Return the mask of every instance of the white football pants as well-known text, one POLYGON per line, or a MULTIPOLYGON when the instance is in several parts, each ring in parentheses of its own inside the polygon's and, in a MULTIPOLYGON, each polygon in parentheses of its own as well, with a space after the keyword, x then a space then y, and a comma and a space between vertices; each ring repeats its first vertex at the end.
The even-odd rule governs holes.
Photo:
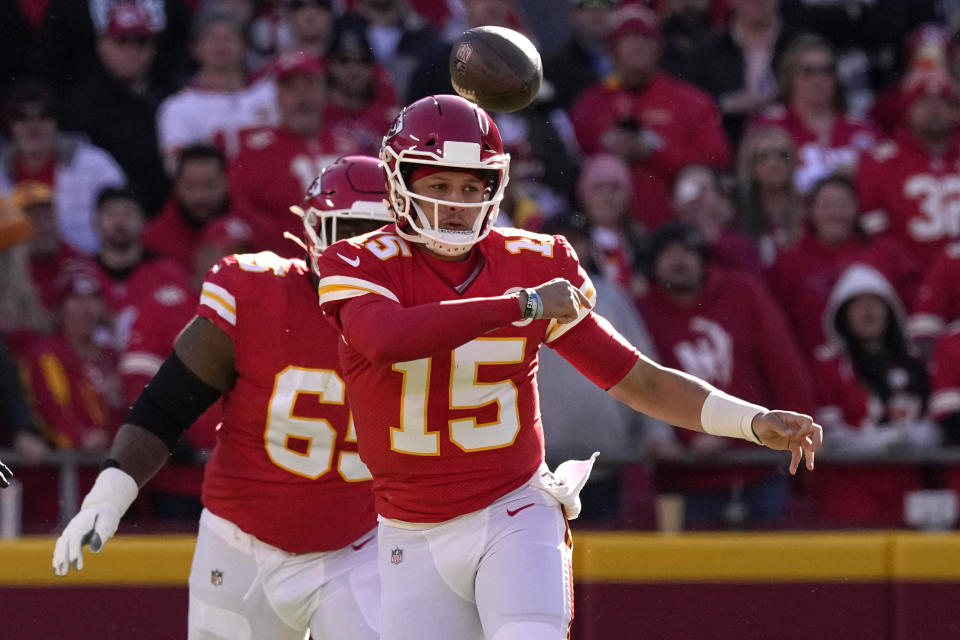
POLYGON ((350 545, 336 551, 298 554, 284 552, 245 533, 232 523, 204 509, 201 516, 197 543, 189 579, 189 640, 303 640, 311 633, 314 640, 376 640, 379 636, 379 589, 376 560, 376 544, 373 529, 350 545))
POLYGON ((572 540, 558 500, 540 489, 527 485, 501 498, 488 507, 427 529, 411 530, 380 522, 378 544, 381 589, 381 638, 387 640, 559 640, 568 637, 573 605, 571 564, 572 540))

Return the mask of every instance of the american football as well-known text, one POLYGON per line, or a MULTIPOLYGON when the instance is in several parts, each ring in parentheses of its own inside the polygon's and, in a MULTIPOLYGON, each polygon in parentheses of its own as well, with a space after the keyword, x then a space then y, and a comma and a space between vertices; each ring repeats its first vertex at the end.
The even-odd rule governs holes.
POLYGON ((524 35, 512 29, 494 26, 484 26, 467 30, 454 42, 449 62, 451 82, 456 93, 489 111, 508 112, 520 110, 532 103, 539 91, 543 77, 543 69, 540 55, 533 43, 524 35))

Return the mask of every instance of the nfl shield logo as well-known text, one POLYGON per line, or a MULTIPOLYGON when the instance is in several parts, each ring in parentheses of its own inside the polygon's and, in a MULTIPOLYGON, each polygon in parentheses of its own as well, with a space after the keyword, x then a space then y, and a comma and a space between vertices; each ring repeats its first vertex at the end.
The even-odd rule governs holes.
POLYGON ((400 548, 394 548, 391 552, 391 563, 396 565, 403 561, 403 550, 400 548))
POLYGON ((221 586, 223 579, 223 572, 215 569, 211 571, 211 583, 215 586, 221 586))
POLYGON ((463 73, 469 60, 471 57, 473 52, 472 47, 469 43, 462 43, 458 49, 455 58, 455 67, 458 72, 463 73))

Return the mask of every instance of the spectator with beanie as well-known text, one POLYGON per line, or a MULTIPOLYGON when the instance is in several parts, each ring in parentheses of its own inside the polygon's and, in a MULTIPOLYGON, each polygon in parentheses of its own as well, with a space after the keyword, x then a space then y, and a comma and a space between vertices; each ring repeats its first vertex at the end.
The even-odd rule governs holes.
POLYGON ((157 256, 143 247, 141 240, 145 222, 144 211, 129 191, 108 188, 100 194, 97 205, 96 224, 102 239, 101 248, 96 257, 98 267, 97 272, 108 308, 113 316, 113 345, 119 353, 126 349, 131 328, 139 312, 139 308, 150 298, 159 300, 167 306, 174 306, 189 297, 186 272, 173 261, 157 256))
POLYGON ((28 240, 30 276, 35 286, 42 306, 51 312, 56 308, 58 297, 58 283, 65 272, 69 270, 84 269, 90 272, 94 267, 93 260, 85 254, 79 252, 69 244, 63 241, 57 223, 56 206, 53 199, 53 192, 44 182, 26 181, 18 184, 11 195, 10 202, 24 212, 31 224, 32 232, 28 240))
MULTIPOLYGON (((709 265, 705 243, 691 227, 674 221, 654 232, 650 242, 649 264, 652 286, 638 304, 663 365, 700 377, 722 390, 764 406, 787 402, 803 412, 813 408, 814 393, 806 365, 782 311, 766 291, 760 281, 742 273, 720 271, 709 265)), ((730 502, 742 499, 747 510, 746 523, 773 523, 783 516, 787 490, 786 477, 768 468, 713 468, 707 461, 696 469, 664 467, 658 480, 663 490, 685 493, 687 521, 694 527, 723 524, 725 508, 730 502)), ((683 443, 679 449, 663 447, 657 453, 668 463, 670 458, 684 449, 703 456, 737 444, 711 435, 677 432, 683 443)))
POLYGON ((217 139, 221 141, 228 156, 237 152, 237 134, 239 130, 261 125, 274 125, 277 119, 274 90, 271 82, 249 82, 248 70, 244 66, 244 26, 234 15, 215 6, 206 7, 194 16, 191 33, 191 53, 199 68, 187 86, 164 100, 157 112, 157 128, 160 148, 168 168, 172 170, 181 149, 192 144, 209 143, 217 139))
POLYGON ((122 186, 125 181, 124 173, 111 155, 104 150, 91 144, 81 136, 59 132, 54 110, 54 96, 51 88, 39 79, 25 78, 13 84, 4 103, 4 117, 10 136, 9 142, 0 142, 0 195, 9 196, 18 183, 30 181, 44 184, 53 191, 53 201, 56 206, 56 221, 64 240, 80 251, 92 253, 98 249, 98 240, 93 223, 93 213, 97 192, 108 186, 122 186))
POLYGON ((319 172, 339 155, 337 144, 329 128, 324 126, 322 112, 325 102, 325 80, 322 62, 309 55, 290 52, 280 56, 274 64, 280 124, 275 127, 264 127, 241 132, 239 152, 229 165, 228 176, 234 207, 254 229, 258 250, 270 250, 284 256, 299 250, 282 236, 286 230, 297 235, 302 224, 288 209, 291 204, 300 201, 319 172))
POLYGON ((916 268, 907 290, 914 290, 946 245, 960 238, 960 209, 956 205, 960 190, 960 144, 957 138, 957 92, 950 77, 940 70, 916 71, 905 79, 902 92, 905 107, 903 124, 891 143, 878 145, 864 160, 858 173, 857 186, 863 210, 861 222, 868 234, 892 237, 902 248, 916 268))
POLYGON ((200 143, 186 147, 178 153, 173 178, 172 196, 159 216, 148 223, 142 238, 143 246, 154 253, 177 262, 185 272, 191 272, 193 265, 193 255, 197 248, 200 238, 208 224, 227 213, 230 207, 225 158, 222 152, 209 144, 200 143))
POLYGON ((111 10, 106 30, 97 38, 96 49, 99 62, 78 84, 62 103, 60 121, 64 129, 83 132, 97 145, 109 152, 116 160, 128 178, 129 187, 138 198, 149 215, 156 213, 166 200, 168 184, 157 140, 156 111, 161 101, 169 92, 167 87, 153 81, 149 73, 156 54, 156 29, 145 9, 134 3, 124 2, 115 5, 111 10))
MULTIPOLYGON (((912 349, 904 333, 905 313, 900 300, 887 280, 877 270, 856 263, 845 271, 833 289, 824 318, 824 329, 831 338, 830 343, 817 351, 814 372, 818 388, 817 420, 831 433, 830 450, 865 455, 874 455, 900 451, 929 451, 938 445, 939 434, 928 416, 929 380, 925 364, 912 349)), ((859 465, 854 467, 825 465, 826 474, 814 481, 813 492, 820 515, 838 523, 897 526, 901 523, 903 496, 906 491, 923 487, 918 466, 859 465)))
POLYGON ((632 167, 635 197, 635 216, 649 229, 657 228, 670 218, 670 192, 676 173, 691 163, 723 168, 729 163, 729 150, 720 122, 719 113, 709 96, 692 86, 674 79, 657 69, 660 39, 655 15, 639 6, 628 6, 617 13, 618 18, 608 38, 614 61, 614 73, 585 91, 572 108, 570 114, 580 146, 588 154, 604 151, 618 155, 632 167))

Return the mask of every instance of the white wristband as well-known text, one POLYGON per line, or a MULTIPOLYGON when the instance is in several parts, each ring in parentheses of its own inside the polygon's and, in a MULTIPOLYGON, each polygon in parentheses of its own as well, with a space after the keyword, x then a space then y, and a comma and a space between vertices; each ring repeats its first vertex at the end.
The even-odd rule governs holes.
POLYGON ((111 467, 101 471, 97 477, 95 483, 82 502, 81 509, 96 506, 104 506, 116 510, 120 517, 124 514, 138 495, 138 486, 135 480, 128 474, 116 467, 111 467))
POLYGON ((716 389, 709 394, 704 402, 701 412, 701 421, 704 431, 709 434, 727 437, 741 438, 762 446, 761 442, 752 429, 752 419, 760 413, 768 411, 764 407, 746 402, 716 389))

